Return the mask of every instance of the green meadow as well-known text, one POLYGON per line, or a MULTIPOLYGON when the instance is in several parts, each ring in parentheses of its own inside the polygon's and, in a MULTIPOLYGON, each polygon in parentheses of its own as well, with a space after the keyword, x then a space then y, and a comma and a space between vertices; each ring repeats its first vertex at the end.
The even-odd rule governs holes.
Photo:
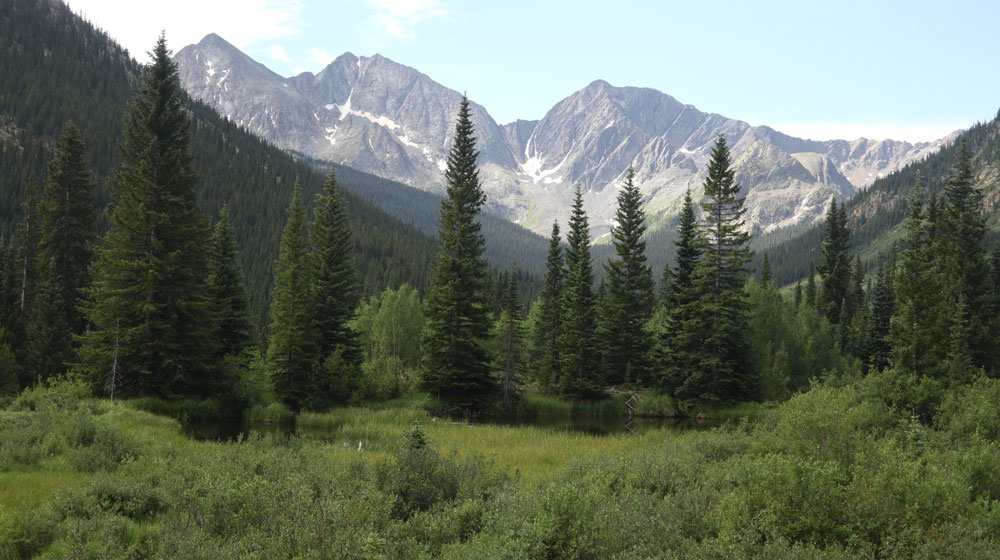
POLYGON ((875 376, 850 383, 820 384, 784 403, 705 430, 653 429, 631 434, 596 435, 541 427, 473 424, 431 417, 420 397, 299 416, 298 436, 260 432, 228 443, 187 438, 179 421, 138 409, 137 402, 94 400, 81 385, 65 382, 24 392, 0 414, 0 558, 467 558, 989 558, 1000 554, 1000 444, 1000 412, 995 408, 1000 382, 986 379, 945 397, 931 427, 876 395, 888 380, 875 376))

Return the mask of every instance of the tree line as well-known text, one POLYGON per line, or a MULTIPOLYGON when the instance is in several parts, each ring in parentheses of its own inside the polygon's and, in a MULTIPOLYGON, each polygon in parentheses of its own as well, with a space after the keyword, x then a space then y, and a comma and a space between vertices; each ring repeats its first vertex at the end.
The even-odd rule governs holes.
POLYGON ((490 272, 480 214, 486 201, 479 176, 475 132, 463 99, 446 170, 447 188, 438 223, 439 244, 425 298, 407 284, 365 298, 349 205, 332 169, 309 210, 300 181, 295 182, 274 270, 265 353, 258 352, 234 228, 226 208, 213 225, 197 203, 189 121, 175 67, 161 37, 126 120, 117 169, 111 182, 107 233, 98 238, 96 189, 77 127, 68 122, 49 162, 43 189, 28 181, 15 238, 0 260, 0 391, 9 392, 70 370, 109 396, 199 397, 237 396, 249 372, 265 368, 267 391, 290 410, 321 409, 355 399, 387 398, 414 387, 434 395, 448 411, 477 411, 513 405, 526 385, 573 399, 601 399, 612 389, 650 388, 671 396, 679 410, 781 398, 807 386, 811 377, 875 371, 897 375, 898 391, 919 413, 927 413, 943 390, 997 370, 1000 359, 992 344, 1000 327, 1000 256, 986 257, 986 224, 967 149, 962 145, 943 195, 926 198, 918 184, 910 198, 905 238, 880 264, 872 278, 852 255, 846 207, 832 200, 825 223, 820 263, 787 296, 777 288, 768 253, 752 277, 750 238, 726 140, 720 135, 710 158, 701 202, 686 192, 673 241, 674 262, 662 269, 657 283, 647 257, 646 218, 633 170, 628 170, 618 196, 611 256, 597 285, 581 191, 577 190, 564 241, 559 223, 553 223, 541 292, 526 306, 524 270, 490 272))

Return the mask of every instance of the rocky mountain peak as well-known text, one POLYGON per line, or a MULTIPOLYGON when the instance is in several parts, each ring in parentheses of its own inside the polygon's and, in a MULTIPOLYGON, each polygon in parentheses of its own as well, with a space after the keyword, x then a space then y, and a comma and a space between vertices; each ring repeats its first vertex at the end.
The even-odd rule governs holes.
MULTIPOLYGON (((554 105, 541 120, 517 120, 501 127, 480 104, 471 104, 489 210, 545 235, 554 219, 567 219, 574 189, 581 186, 595 232, 605 231, 614 213, 616 189, 629 165, 634 167, 650 212, 673 212, 687 187, 699 194, 704 165, 719 134, 725 134, 739 164, 738 174, 747 191, 748 222, 764 230, 818 219, 830 196, 848 197, 877 178, 937 150, 943 142, 915 144, 894 141, 842 140, 820 142, 795 138, 766 127, 703 112, 653 88, 617 87, 599 78, 554 105)), ((431 191, 443 191, 443 174, 461 94, 436 82, 423 73, 378 54, 367 57, 344 52, 318 73, 283 78, 257 63, 213 33, 176 54, 183 85, 189 92, 255 133, 284 148, 350 166, 431 191)))

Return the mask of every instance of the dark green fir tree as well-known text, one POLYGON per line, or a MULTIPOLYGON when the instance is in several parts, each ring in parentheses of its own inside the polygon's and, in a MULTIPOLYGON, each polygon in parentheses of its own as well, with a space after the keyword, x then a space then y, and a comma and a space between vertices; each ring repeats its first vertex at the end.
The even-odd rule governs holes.
POLYGON ((216 349, 216 359, 221 360, 226 356, 237 356, 250 346, 252 330, 248 315, 247 293, 242 272, 238 263, 238 252, 228 207, 223 207, 219 219, 215 225, 209 245, 209 272, 207 281, 209 294, 209 300, 215 320, 214 335, 217 342, 216 349))
POLYGON ((1000 364, 1000 351, 994 341, 994 336, 1000 326, 997 318, 990 311, 990 291, 991 279, 984 241, 986 230, 986 218, 982 208, 983 200, 982 192, 975 186, 971 157, 964 139, 953 172, 944 190, 944 202, 941 214, 941 222, 934 241, 938 246, 937 267, 942 275, 948 306, 955 309, 960 299, 965 302, 967 313, 965 331, 968 335, 967 345, 974 365, 992 371, 1000 364))
POLYGON ((815 307, 817 302, 817 290, 815 274, 815 267, 813 263, 810 263, 806 286, 804 296, 806 305, 810 307, 815 307))
POLYGON ((216 394, 218 377, 208 370, 215 347, 205 281, 207 276, 206 251, 210 234, 208 221, 195 202, 195 178, 189 152, 189 115, 182 105, 184 95, 175 66, 162 35, 153 51, 153 62, 144 73, 139 92, 127 114, 121 152, 122 166, 110 185, 113 201, 109 215, 110 226, 91 270, 92 285, 87 289, 86 315, 92 327, 81 338, 79 368, 98 386, 105 386, 110 372, 121 372, 118 394, 169 396, 175 394, 216 394))
POLYGON ((938 273, 932 235, 933 224, 924 207, 923 193, 919 181, 910 197, 908 214, 904 226, 905 235, 903 248, 899 257, 899 264, 893 284, 895 293, 895 311, 890 324, 891 365, 898 371, 912 375, 938 377, 942 376, 941 365, 946 357, 950 314, 947 310, 943 292, 942 277, 938 273))
POLYGON ((65 365, 74 359, 76 351, 73 338, 84 333, 86 321, 77 303, 88 283, 88 268, 92 259, 92 247, 96 237, 96 213, 93 191, 95 186, 87 165, 84 145, 75 124, 68 122, 56 147, 52 160, 49 162, 44 201, 41 205, 40 239, 38 244, 39 290, 44 284, 45 298, 37 298, 30 314, 29 363, 35 375, 44 377, 65 372, 65 365))
POLYGON ((556 388, 561 370, 561 364, 558 339, 561 332, 562 314, 562 297, 564 285, 564 261, 558 222, 554 222, 550 239, 543 287, 539 297, 539 304, 538 318, 533 327, 532 338, 533 357, 532 362, 535 378, 542 387, 550 390, 556 388))
POLYGON ((770 287, 772 282, 772 272, 769 260, 768 254, 764 253, 759 276, 760 285, 766 288, 770 287))
POLYGON ((749 273, 748 266, 750 260, 749 237, 743 218, 745 211, 739 184, 735 182, 730 153, 724 137, 720 134, 708 165, 708 175, 704 184, 705 200, 702 204, 704 223, 702 230, 703 255, 695 272, 694 284, 698 298, 694 306, 692 332, 700 343, 695 350, 697 359, 693 369, 675 393, 680 403, 726 403, 755 400, 757 396, 757 383, 747 357, 747 305, 744 288, 749 273))
POLYGON ((494 328, 494 335, 498 351, 496 357, 496 369, 500 378, 504 405, 509 407, 517 397, 516 384, 522 379, 524 362, 523 357, 523 344, 524 332, 522 322, 523 318, 518 293, 518 278, 516 269, 509 274, 501 304, 501 312, 494 328))
POLYGON ((581 191, 577 187, 574 203, 569 221, 568 244, 566 251, 566 275, 562 303, 562 328, 559 341, 561 364, 560 391, 566 396, 590 399, 601 397, 604 393, 596 335, 597 299, 593 289, 594 280, 590 248, 588 219, 584 211, 581 191))
POLYGON ((642 196, 634 181, 634 170, 630 167, 617 198, 618 206, 615 218, 616 225, 612 229, 612 241, 616 252, 605 266, 607 277, 607 292, 606 313, 603 317, 603 331, 607 334, 605 360, 607 378, 605 382, 610 384, 633 383, 649 384, 650 376, 650 355, 654 341, 646 326, 652 314, 655 303, 653 275, 646 256, 646 243, 643 239, 646 229, 645 214, 642 208, 642 196))
POLYGON ((440 245, 434 266, 432 285, 427 297, 427 333, 423 344, 422 386, 455 410, 480 409, 497 396, 498 388, 491 374, 490 358, 484 344, 490 332, 489 303, 485 288, 487 273, 486 262, 483 256, 484 238, 478 218, 485 200, 476 161, 478 154, 468 98, 462 97, 453 145, 449 154, 445 176, 447 185, 446 196, 442 202, 438 234, 440 245))
POLYGON ((850 289, 851 260, 848 253, 849 234, 846 221, 846 212, 843 206, 838 206, 836 199, 831 199, 830 207, 826 218, 824 239, 822 249, 822 261, 817 269, 822 278, 822 288, 818 305, 821 312, 832 324, 839 324, 842 313, 842 305, 850 289))
POLYGON ((279 256, 275 264, 274 290, 271 305, 270 338, 267 355, 267 361, 275 394, 292 412, 298 412, 310 396, 312 378, 318 354, 314 307, 313 270, 309 248, 309 236, 300 182, 296 180, 292 199, 288 212, 288 219, 282 235, 279 256))
POLYGON ((353 252, 354 243, 345 200, 332 168, 321 192, 316 198, 314 223, 310 231, 315 267, 314 277, 316 302, 314 307, 317 342, 321 367, 317 368, 313 396, 319 406, 342 402, 347 399, 360 374, 362 352, 357 333, 351 326, 360 297, 360 289, 353 252))
POLYGON ((895 311, 895 299, 892 272, 888 265, 883 264, 879 269, 871 300, 871 306, 868 318, 864 361, 866 365, 880 371, 889 365, 891 354, 889 335, 891 319, 895 311))
POLYGON ((693 200, 688 189, 683 200, 678 228, 676 265, 673 271, 667 319, 658 332, 654 353, 658 375, 655 381, 660 388, 672 394, 681 384, 696 362, 696 349, 698 342, 687 329, 693 328, 695 317, 694 312, 697 299, 694 282, 694 274, 702 255, 701 242, 693 200))

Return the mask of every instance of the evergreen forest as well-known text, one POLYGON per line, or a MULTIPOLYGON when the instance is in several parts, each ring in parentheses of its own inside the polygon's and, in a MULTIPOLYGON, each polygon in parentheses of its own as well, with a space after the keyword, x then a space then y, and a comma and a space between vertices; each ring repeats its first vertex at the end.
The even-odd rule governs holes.
POLYGON ((992 170, 1000 168, 1000 121, 975 125, 938 153, 890 175, 848 201, 830 198, 822 224, 763 235, 750 230, 727 136, 717 135, 697 198, 688 189, 678 214, 654 230, 632 168, 621 181, 609 243, 595 249, 580 188, 566 223, 554 222, 547 240, 489 214, 468 96, 460 103, 445 169, 445 194, 436 196, 351 169, 282 152, 193 100, 183 91, 165 34, 154 40, 142 64, 58 0, 13 0, 0 5, 0 513, 0 558, 831 558, 988 558, 1000 556, 1000 264, 992 170))

